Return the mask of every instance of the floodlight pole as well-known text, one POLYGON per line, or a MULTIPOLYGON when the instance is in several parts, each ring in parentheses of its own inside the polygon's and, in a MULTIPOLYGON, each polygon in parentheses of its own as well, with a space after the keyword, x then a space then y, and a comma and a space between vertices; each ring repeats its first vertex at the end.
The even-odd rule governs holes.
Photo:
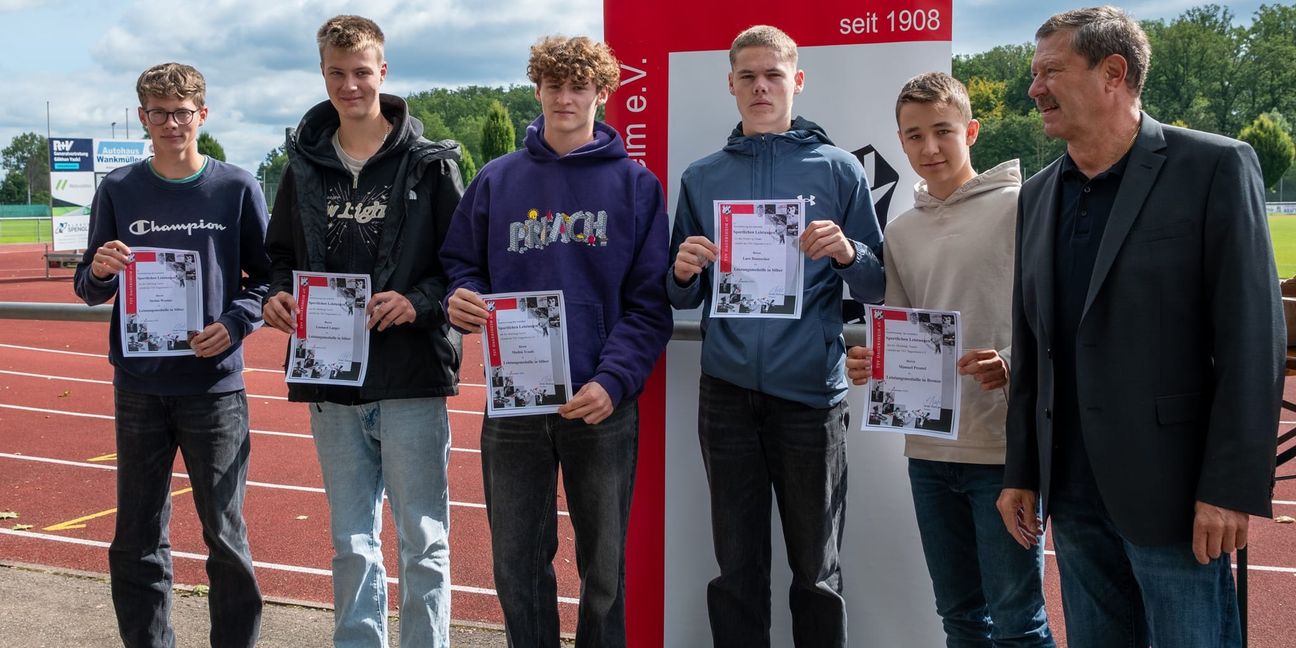
POLYGON ((130 116, 129 112, 129 108, 126 108, 125 111, 126 121, 124 122, 126 131, 126 136, 125 134, 126 139, 130 139, 129 128, 130 116))

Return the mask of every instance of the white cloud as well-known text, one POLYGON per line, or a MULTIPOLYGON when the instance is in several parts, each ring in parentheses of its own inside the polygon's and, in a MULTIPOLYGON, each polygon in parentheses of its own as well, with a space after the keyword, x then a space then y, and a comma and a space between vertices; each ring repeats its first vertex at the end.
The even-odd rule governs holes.
MULTIPOLYGON (((118 136, 123 133, 126 107, 135 107, 134 84, 138 73, 153 64, 173 60, 195 65, 206 76, 211 115, 205 128, 223 144, 230 161, 253 171, 269 150, 283 142, 284 127, 295 126, 303 111, 326 96, 319 76, 315 32, 328 17, 341 13, 362 13, 384 26, 390 72, 384 91, 403 95, 440 86, 524 83, 528 47, 540 36, 549 33, 602 35, 601 0, 399 0, 359 3, 330 0, 217 0, 167 5, 176 10, 158 11, 158 3, 133 0, 116 7, 119 18, 101 26, 87 48, 90 64, 55 75, 25 71, 21 65, 10 66, 6 92, 0 94, 0 144, 23 131, 45 132, 45 100, 51 101, 54 134, 107 137, 115 120, 118 136)), ((0 59, 32 55, 0 40, 0 59)), ((24 11, 6 17, 6 30, 23 28, 24 11)), ((0 0, 0 9, 34 6, 35 0, 0 0)), ((138 122, 131 127, 132 135, 140 135, 138 122)), ((104 19, 86 14, 85 21, 104 19)))
MULTIPOLYGON (((602 0, 380 0, 364 3, 341 0, 208 0, 200 3, 154 0, 101 0, 93 3, 62 0, 0 0, 6 38, 0 40, 0 75, 7 81, 0 95, 0 145, 22 131, 44 132, 44 102, 51 101, 54 132, 62 135, 107 136, 112 121, 125 121, 124 110, 135 106, 134 83, 140 71, 159 62, 175 60, 195 64, 208 78, 209 131, 221 141, 232 162, 253 170, 270 149, 282 143, 284 127, 295 125, 303 111, 324 98, 313 34, 325 19, 339 13, 360 13, 375 19, 386 30, 389 72, 386 91, 402 95, 439 86, 523 84, 528 47, 540 36, 549 33, 602 35, 602 0)), ((953 0, 954 52, 966 54, 984 51, 997 45, 1029 42, 1039 23, 1064 6, 1032 0, 953 0)), ((1206 0, 1132 0, 1133 13, 1140 19, 1172 19, 1186 6, 1204 4, 1206 0)), ((1241 0, 1225 3, 1245 22, 1262 0, 1241 0)))

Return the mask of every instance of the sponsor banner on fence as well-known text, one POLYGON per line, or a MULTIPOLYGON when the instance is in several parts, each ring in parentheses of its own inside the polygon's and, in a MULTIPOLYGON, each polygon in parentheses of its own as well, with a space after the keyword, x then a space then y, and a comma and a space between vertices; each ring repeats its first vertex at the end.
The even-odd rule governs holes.
POLYGON ((106 173, 120 167, 144 160, 153 155, 153 143, 147 140, 96 139, 94 150, 94 171, 100 174, 106 173))
POLYGON ((57 208, 51 220, 53 247, 54 251, 72 251, 84 249, 88 246, 90 211, 88 207, 80 207, 62 212, 57 208))
POLYGON ((94 168, 93 157, 93 140, 89 138, 50 138, 49 143, 49 152, 50 168, 51 172, 93 172, 94 168))

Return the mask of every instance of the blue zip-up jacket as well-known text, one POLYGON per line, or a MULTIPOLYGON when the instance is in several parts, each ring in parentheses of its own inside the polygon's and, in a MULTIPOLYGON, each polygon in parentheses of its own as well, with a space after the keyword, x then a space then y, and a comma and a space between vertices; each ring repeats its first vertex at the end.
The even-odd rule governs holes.
POLYGON ((675 280, 672 267, 666 278, 668 296, 676 309, 688 309, 703 305, 703 343, 701 363, 703 373, 738 386, 817 408, 829 408, 845 397, 848 387, 844 371, 845 350, 841 305, 843 281, 850 286, 852 298, 873 303, 884 296, 885 278, 882 263, 882 238, 865 173, 857 158, 834 146, 819 126, 798 116, 788 132, 744 136, 739 124, 722 150, 694 162, 682 175, 670 252, 673 261, 683 240, 697 234, 715 242, 713 200, 790 199, 800 197, 807 201, 806 222, 828 219, 838 224, 856 248, 855 261, 840 267, 830 258, 805 261, 803 311, 800 319, 709 319, 713 265, 682 287, 675 280))
POLYGON ((621 136, 606 124, 595 122, 594 140, 560 157, 543 139, 544 119, 542 115, 528 127, 524 148, 491 161, 483 167, 463 195, 439 254, 450 280, 446 301, 460 286, 481 294, 562 289, 565 298, 573 389, 593 380, 605 389, 614 405, 638 396, 672 332, 672 315, 662 283, 662 270, 667 266, 668 222, 662 188, 653 174, 628 158, 621 136))

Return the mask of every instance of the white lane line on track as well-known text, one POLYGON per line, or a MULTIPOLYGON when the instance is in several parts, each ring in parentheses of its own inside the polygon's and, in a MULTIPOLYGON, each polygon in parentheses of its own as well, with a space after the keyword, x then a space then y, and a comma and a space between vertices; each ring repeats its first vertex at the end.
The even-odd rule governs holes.
MULTIPOLYGON (((6 535, 106 549, 111 545, 107 542, 25 531, 16 531, 9 529, 0 528, 0 535, 6 535)), ((254 568, 276 571, 283 571, 309 575, 331 577, 331 571, 324 569, 259 561, 253 560, 254 568)), ((494 597, 498 596, 496 591, 492 589, 451 584, 452 591, 485 595, 494 597)), ((172 550, 171 555, 176 558, 206 561, 207 556, 202 554, 172 550)), ((568 597, 558 597, 559 603, 577 605, 580 599, 568 597)), ((394 585, 398 583, 398 578, 387 577, 388 584, 394 585)))
MULTIPOLYGON (((9 409, 30 412, 107 420, 115 420, 113 416, 107 415, 62 410, 58 410, 0 403, 0 409, 9 409)), ((252 434, 303 439, 311 440, 313 438, 310 434, 251 429, 252 434)), ((481 454, 480 449, 452 447, 450 451, 474 454, 481 454)))
MULTIPOLYGON (((68 376, 41 374, 8 370, 0 370, 0 375, 8 375, 31 378, 76 382, 105 385, 113 385, 112 381, 108 380, 92 379, 68 376)), ((286 396, 247 393, 247 398, 252 399, 263 399, 281 401, 288 401, 286 396)), ((482 416, 483 412, 447 408, 448 413, 474 415, 482 416)))
MULTIPOLYGON (((0 452, 0 459, 7 459, 82 468, 116 471, 118 466, 83 462, 37 456, 0 452)), ((325 493, 324 488, 262 482, 249 480, 246 485, 254 487, 321 494, 325 493)), ((450 506, 466 508, 481 509, 486 508, 484 503, 461 502, 450 500, 450 506)), ((177 478, 188 479, 187 473, 173 471, 172 476, 177 478)), ((566 516, 570 515, 565 511, 558 511, 559 515, 566 516)))
MULTIPOLYGON (((1285 567, 1269 566, 1248 564, 1248 572, 1256 571, 1261 572, 1270 572, 1296 574, 1296 567, 1285 567)), ((1056 557, 1056 551, 1045 549, 1044 555, 1056 557)), ((1237 562, 1232 564, 1233 569, 1238 569, 1237 562)))
POLYGON ((1296 501, 1280 500, 1273 500, 1273 504, 1277 505, 1296 506, 1296 501))
POLYGON ((52 353, 66 355, 71 355, 85 357, 91 357, 103 359, 108 357, 106 355, 100 354, 62 350, 41 348, 18 345, 4 344, 0 344, 0 348, 52 353))
MULTIPOLYGON (((0 344, 0 348, 6 348, 29 351, 61 354, 106 359, 108 355, 83 352, 78 352, 55 349, 6 344, 0 344)), ((269 373, 283 375, 283 369, 267 369, 261 368, 245 367, 244 371, 248 372, 269 373)), ((469 383, 461 382, 459 387, 478 388, 485 388, 484 384, 469 383)), ((284 400, 284 397, 260 396, 263 398, 276 398, 284 400)))

